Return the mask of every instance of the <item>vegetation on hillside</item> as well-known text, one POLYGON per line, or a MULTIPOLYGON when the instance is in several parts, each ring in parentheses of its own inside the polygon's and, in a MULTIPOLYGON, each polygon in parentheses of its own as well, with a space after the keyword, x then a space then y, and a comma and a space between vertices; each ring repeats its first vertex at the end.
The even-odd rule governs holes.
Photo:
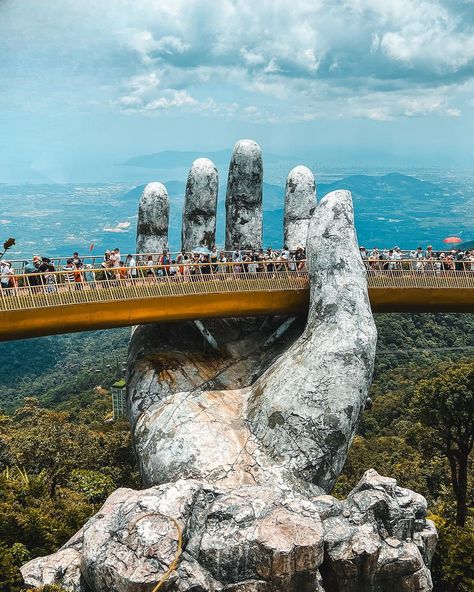
POLYGON ((435 592, 471 592, 474 587, 474 483, 472 446, 474 435, 474 317, 470 315, 380 315, 376 318, 379 331, 379 343, 374 380, 371 391, 373 402, 372 408, 365 412, 349 453, 344 469, 336 485, 335 494, 344 497, 356 483, 367 468, 373 467, 381 474, 396 478, 399 484, 421 493, 426 497, 440 537, 432 567, 435 592))
MULTIPOLYGON (((3 363, 0 372, 1 405, 0 422, 0 579, 2 592, 17 592, 23 588, 18 567, 30 558, 55 551, 96 511, 111 491, 120 486, 139 487, 127 422, 110 422, 111 406, 109 387, 121 374, 126 355, 128 329, 0 344, 3 363)), ((355 485, 367 468, 373 467, 382 474, 395 477, 401 486, 412 488, 426 496, 441 537, 432 568, 436 592, 466 592, 474 589, 474 516, 472 451, 466 455, 466 445, 472 447, 474 351, 474 315, 379 315, 376 319, 379 331, 378 355, 371 395, 374 405, 365 413, 334 493, 342 497, 355 485)), ((54 587, 46 587, 43 592, 61 592, 54 587)))

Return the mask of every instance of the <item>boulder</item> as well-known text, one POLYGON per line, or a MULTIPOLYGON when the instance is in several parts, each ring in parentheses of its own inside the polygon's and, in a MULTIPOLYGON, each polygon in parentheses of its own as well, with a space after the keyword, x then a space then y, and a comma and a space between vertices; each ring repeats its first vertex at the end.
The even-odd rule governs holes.
POLYGON ((34 588, 49 585, 58 584, 69 592, 87 592, 85 578, 83 577, 82 566, 83 556, 81 552, 72 548, 66 548, 59 551, 52 555, 34 559, 22 566, 21 571, 25 585, 34 588))
MULTIPOLYGON (((101 509, 63 549, 48 557, 36 559, 22 567, 25 584, 38 586, 54 582, 73 592, 150 592, 166 576, 163 590, 182 592, 391 592, 398 590, 409 592, 429 592, 432 588, 428 565, 433 553, 433 527, 425 518, 419 518, 416 528, 417 539, 390 536, 384 523, 369 511, 361 520, 360 507, 372 508, 373 493, 387 493, 390 508, 398 504, 398 487, 392 479, 388 488, 385 478, 371 470, 343 502, 327 495, 308 498, 277 486, 246 486, 223 488, 209 482, 185 479, 140 491, 121 489, 112 494, 101 509)), ((416 510, 414 502, 400 507, 393 519, 401 523, 416 510)), ((394 524, 394 531, 402 533, 404 529, 394 524)))

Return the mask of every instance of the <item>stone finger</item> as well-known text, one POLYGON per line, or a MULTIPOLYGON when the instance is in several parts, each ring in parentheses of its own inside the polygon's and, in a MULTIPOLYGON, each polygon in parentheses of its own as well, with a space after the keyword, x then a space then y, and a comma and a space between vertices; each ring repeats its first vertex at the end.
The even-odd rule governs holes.
POLYGON ((316 187, 313 173, 306 166, 297 166, 291 170, 287 178, 285 193, 284 220, 284 244, 291 251, 295 251, 298 246, 305 246, 307 238, 309 222, 316 206, 316 187))
POLYGON ((181 238, 183 250, 187 252, 198 246, 205 246, 210 249, 215 243, 216 223, 216 213, 218 193, 218 172, 213 162, 206 158, 199 158, 193 162, 188 175, 182 221, 182 231, 181 238))
POLYGON ((138 210, 137 233, 136 245, 137 253, 160 253, 168 247, 169 202, 166 188, 163 184, 156 182, 147 184, 141 196, 138 210))
POLYGON ((225 246, 228 251, 236 248, 251 249, 259 249, 262 245, 263 222, 262 211, 263 165, 261 149, 256 142, 249 140, 240 140, 234 147, 230 163, 226 199, 226 233, 225 246))

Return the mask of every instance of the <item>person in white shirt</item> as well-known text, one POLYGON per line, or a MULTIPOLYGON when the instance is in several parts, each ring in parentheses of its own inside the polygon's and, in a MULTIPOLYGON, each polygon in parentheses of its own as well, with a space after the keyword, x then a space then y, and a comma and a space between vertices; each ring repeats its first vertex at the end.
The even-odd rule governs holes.
POLYGON ((179 267, 176 263, 176 260, 172 260, 169 269, 169 275, 172 276, 176 276, 180 275, 180 272, 179 267))
POLYGON ((137 277, 136 261, 132 255, 128 254, 126 258, 126 266, 128 269, 128 274, 132 279, 137 277))
POLYGON ((395 247, 393 251, 393 253, 392 258, 395 263, 394 269, 401 269, 401 265, 402 255, 401 251, 399 247, 395 247))
POLYGON ((120 265, 121 257, 120 250, 117 248, 112 251, 110 258, 112 262, 112 266, 116 268, 121 266, 120 265))
POLYGON ((6 289, 12 287, 11 283, 13 279, 14 272, 9 262, 1 260, 0 263, 0 280, 2 289, 6 289))

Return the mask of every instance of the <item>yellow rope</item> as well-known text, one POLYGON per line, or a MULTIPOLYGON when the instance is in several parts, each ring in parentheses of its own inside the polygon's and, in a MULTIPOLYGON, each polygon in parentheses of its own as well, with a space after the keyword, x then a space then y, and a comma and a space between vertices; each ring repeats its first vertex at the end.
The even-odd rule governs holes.
MULTIPOLYGON (((169 578, 171 574, 177 566, 182 552, 182 531, 180 526, 176 519, 175 520, 173 517, 165 516, 174 523, 178 534, 177 543, 177 548, 175 556, 173 560, 169 566, 167 570, 163 575, 160 580, 153 589, 152 592, 157 592, 169 578)), ((156 513, 152 512, 146 512, 148 513, 141 514, 136 517, 128 527, 129 530, 134 527, 135 527, 138 522, 147 517, 152 516, 156 516, 156 513)))
POLYGON ((181 528, 178 522, 174 518, 170 517, 170 519, 174 524, 178 532, 177 549, 175 557, 171 564, 169 566, 167 571, 163 575, 161 579, 153 589, 152 592, 157 592, 168 579, 177 566, 180 556, 182 552, 182 533, 181 528))

